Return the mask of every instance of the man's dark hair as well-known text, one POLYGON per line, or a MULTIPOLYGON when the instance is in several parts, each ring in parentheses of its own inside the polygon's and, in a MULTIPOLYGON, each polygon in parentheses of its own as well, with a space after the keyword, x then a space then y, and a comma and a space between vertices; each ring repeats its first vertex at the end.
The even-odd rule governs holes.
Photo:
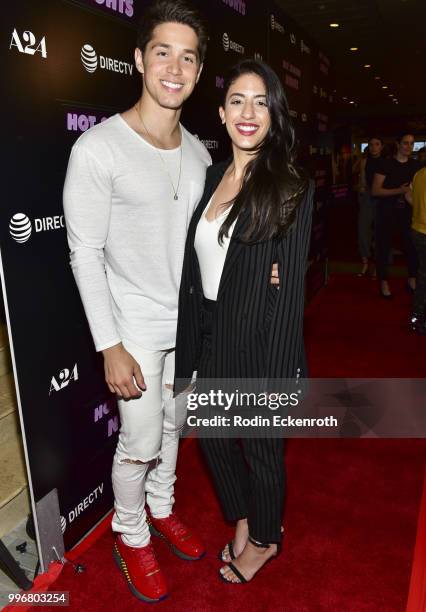
POLYGON ((199 12, 187 2, 184 0, 154 0, 147 8, 143 15, 138 30, 136 44, 143 54, 148 43, 152 38, 154 29, 159 25, 165 23, 177 23, 189 26, 193 29, 198 38, 198 60, 203 63, 206 53, 208 37, 205 24, 199 12))
POLYGON ((413 137, 414 139, 414 135, 411 132, 407 131, 403 132, 401 132, 396 138, 396 142, 400 143, 404 138, 404 137, 408 135, 413 137))
POLYGON ((382 137, 375 135, 373 135, 368 138, 368 142, 371 142, 372 140, 376 140, 380 141, 382 145, 384 145, 384 141, 382 137))

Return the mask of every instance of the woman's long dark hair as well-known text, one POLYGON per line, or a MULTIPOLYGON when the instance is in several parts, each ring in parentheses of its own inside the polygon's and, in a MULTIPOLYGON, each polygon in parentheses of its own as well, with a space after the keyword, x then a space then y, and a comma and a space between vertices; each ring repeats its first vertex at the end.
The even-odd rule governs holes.
POLYGON ((245 59, 232 68, 226 79, 224 91, 224 101, 232 83, 242 75, 255 74, 261 78, 265 86, 267 103, 270 117, 270 127, 264 139, 253 152, 253 159, 247 164, 241 189, 234 201, 231 209, 219 232, 219 242, 223 243, 223 237, 228 235, 229 229, 242 210, 249 208, 251 218, 247 230, 239 239, 246 243, 253 243, 284 235, 293 221, 298 206, 307 187, 308 180, 295 165, 295 134, 290 115, 287 99, 281 83, 275 72, 266 64, 257 60, 245 59))

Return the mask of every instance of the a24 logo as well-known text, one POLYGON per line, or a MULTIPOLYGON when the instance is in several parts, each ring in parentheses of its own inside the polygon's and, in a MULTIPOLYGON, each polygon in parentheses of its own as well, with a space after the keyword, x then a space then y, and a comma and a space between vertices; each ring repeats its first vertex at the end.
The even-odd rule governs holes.
POLYGON ((34 56, 36 53, 40 53, 43 58, 47 58, 46 38, 44 35, 37 45, 37 40, 35 36, 31 31, 27 30, 23 32, 21 37, 21 39, 15 27, 13 31, 10 43, 9 49, 16 47, 20 53, 22 53, 34 56))
POLYGON ((59 391, 68 386, 71 381, 78 381, 78 373, 77 362, 71 371, 69 369, 65 368, 60 371, 57 377, 53 376, 50 383, 49 396, 54 391, 59 391))

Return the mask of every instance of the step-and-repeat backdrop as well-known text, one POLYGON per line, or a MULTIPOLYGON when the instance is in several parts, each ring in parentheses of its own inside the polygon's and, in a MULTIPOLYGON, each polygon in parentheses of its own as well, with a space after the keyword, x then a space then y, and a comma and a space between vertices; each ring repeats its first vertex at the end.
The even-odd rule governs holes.
MULTIPOLYGON (((69 549, 112 507, 111 466, 119 425, 116 403, 104 384, 102 358, 95 351, 70 267, 62 207, 62 190, 70 148, 80 134, 108 117, 133 105, 140 94, 141 79, 133 64, 136 27, 145 3, 139 0, 17 0, 3 8, 3 100, 6 105, 3 127, 4 194, 2 199, 0 242, 3 280, 14 360, 14 371, 26 443, 33 502, 37 502, 53 489, 58 491, 65 548, 69 549)), ((200 83, 184 110, 183 123, 205 143, 215 161, 229 154, 229 144, 217 112, 223 94, 224 76, 231 65, 243 57, 256 57, 268 61, 281 77, 286 89, 299 140, 300 159, 309 167, 317 185, 310 263, 307 285, 310 294, 324 283, 325 241, 325 213, 331 169, 330 117, 333 105, 333 85, 329 58, 272 3, 249 0, 211 0, 198 3, 208 22, 210 39, 207 59, 200 83)))

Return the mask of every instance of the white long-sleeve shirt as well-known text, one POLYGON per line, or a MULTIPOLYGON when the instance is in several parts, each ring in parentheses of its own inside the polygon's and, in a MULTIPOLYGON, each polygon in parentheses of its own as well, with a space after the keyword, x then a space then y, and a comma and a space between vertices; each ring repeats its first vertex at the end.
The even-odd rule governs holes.
POLYGON ((206 170, 212 159, 204 146, 182 126, 182 164, 178 200, 174 200, 172 186, 164 166, 166 164, 175 188, 178 184, 180 148, 160 151, 163 162, 155 149, 141 137, 117 114, 87 131, 75 143, 71 153, 64 189, 64 209, 72 267, 97 351, 116 345, 123 339, 128 339, 147 349, 158 350, 172 348, 175 343, 179 289, 187 229, 193 212, 203 192, 206 170))

